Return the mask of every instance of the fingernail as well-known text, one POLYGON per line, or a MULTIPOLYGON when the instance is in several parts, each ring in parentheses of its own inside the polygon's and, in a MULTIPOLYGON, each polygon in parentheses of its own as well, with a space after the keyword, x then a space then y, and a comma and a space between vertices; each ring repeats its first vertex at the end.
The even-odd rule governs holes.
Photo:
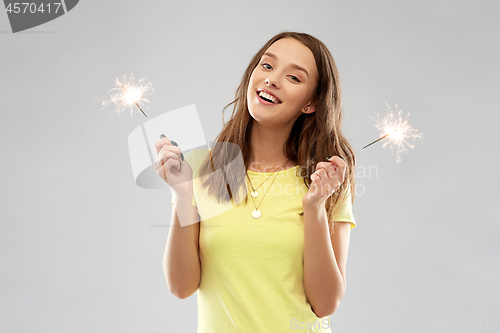
POLYGON ((325 159, 328 160, 333 156, 330 156, 325 159))
POLYGON ((175 141, 171 140, 171 144, 175 146, 179 146, 178 145, 175 141))
POLYGON ((184 157, 182 153, 181 152, 181 157, 182 161, 184 161, 184 157))

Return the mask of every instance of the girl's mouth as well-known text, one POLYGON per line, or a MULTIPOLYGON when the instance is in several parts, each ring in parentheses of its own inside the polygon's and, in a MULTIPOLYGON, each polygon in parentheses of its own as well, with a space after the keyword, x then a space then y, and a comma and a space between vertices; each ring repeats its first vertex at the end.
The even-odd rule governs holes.
POLYGON ((260 96, 259 97, 259 92, 256 92, 257 96, 257 98, 259 101, 261 103, 265 105, 277 105, 282 103, 275 104, 277 103, 274 103, 270 100, 264 97, 260 96))

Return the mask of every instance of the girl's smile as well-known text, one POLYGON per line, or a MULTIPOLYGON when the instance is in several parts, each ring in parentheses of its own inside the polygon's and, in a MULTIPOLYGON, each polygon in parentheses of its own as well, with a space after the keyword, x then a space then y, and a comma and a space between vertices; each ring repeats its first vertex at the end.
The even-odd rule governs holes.
POLYGON ((265 105, 276 105, 281 104, 281 100, 275 96, 272 92, 269 91, 264 89, 258 89, 256 93, 259 101, 260 102, 265 105))

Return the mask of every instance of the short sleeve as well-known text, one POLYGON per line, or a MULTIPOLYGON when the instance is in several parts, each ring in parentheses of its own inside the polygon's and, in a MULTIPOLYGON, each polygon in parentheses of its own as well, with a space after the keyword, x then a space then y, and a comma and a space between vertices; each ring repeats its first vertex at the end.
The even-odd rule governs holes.
POLYGON ((348 187, 348 194, 346 198, 341 204, 340 208, 334 216, 332 221, 336 221, 351 222, 351 229, 352 229, 357 226, 356 225, 356 221, 355 221, 352 209, 352 199, 350 189, 350 187, 348 187))

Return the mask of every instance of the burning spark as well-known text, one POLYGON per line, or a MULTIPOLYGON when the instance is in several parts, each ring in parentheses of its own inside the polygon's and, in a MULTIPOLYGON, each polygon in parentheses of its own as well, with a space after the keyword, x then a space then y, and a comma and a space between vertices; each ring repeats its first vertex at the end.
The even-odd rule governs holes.
MULTIPOLYGON (((387 137, 387 139, 382 146, 382 148, 389 146, 392 152, 396 151, 397 160, 398 164, 401 160, 401 153, 408 153, 408 147, 414 150, 414 146, 408 141, 422 138, 422 134, 420 134, 408 124, 410 113, 403 119, 402 114, 402 110, 399 110, 396 115, 386 102, 388 108, 386 116, 381 117, 378 113, 377 115, 375 127, 381 131, 384 136, 366 146, 363 149, 374 143, 387 137)), ((397 111, 397 104, 396 109, 397 111)))
MULTIPOLYGON (((120 115, 127 107, 130 108, 131 114, 133 113, 133 105, 135 105, 147 119, 148 117, 139 104, 143 102, 150 103, 146 96, 151 94, 154 90, 151 83, 144 84, 145 79, 140 79, 136 85, 133 74, 131 74, 128 80, 125 75, 122 83, 115 77, 115 84, 117 86, 109 91, 111 100, 101 100, 103 107, 101 110, 112 103, 116 105, 116 114, 120 115)), ((153 124, 149 125, 156 130, 160 138, 166 138, 166 135, 160 133, 153 124)), ((181 151, 181 159, 184 160, 184 157, 181 151)), ((179 172, 181 171, 181 165, 180 163, 179 172)))
POLYGON ((135 106, 137 106, 146 117, 146 115, 139 105, 138 103, 144 104, 145 103, 150 103, 148 96, 151 95, 154 90, 152 83, 144 83, 145 79, 143 78, 136 83, 134 81, 135 79, 132 73, 128 79, 125 75, 122 81, 115 77, 115 88, 114 88, 107 92, 110 96, 110 100, 101 100, 102 104, 101 110, 113 103, 116 107, 115 114, 119 115, 128 108, 132 114, 135 106))

